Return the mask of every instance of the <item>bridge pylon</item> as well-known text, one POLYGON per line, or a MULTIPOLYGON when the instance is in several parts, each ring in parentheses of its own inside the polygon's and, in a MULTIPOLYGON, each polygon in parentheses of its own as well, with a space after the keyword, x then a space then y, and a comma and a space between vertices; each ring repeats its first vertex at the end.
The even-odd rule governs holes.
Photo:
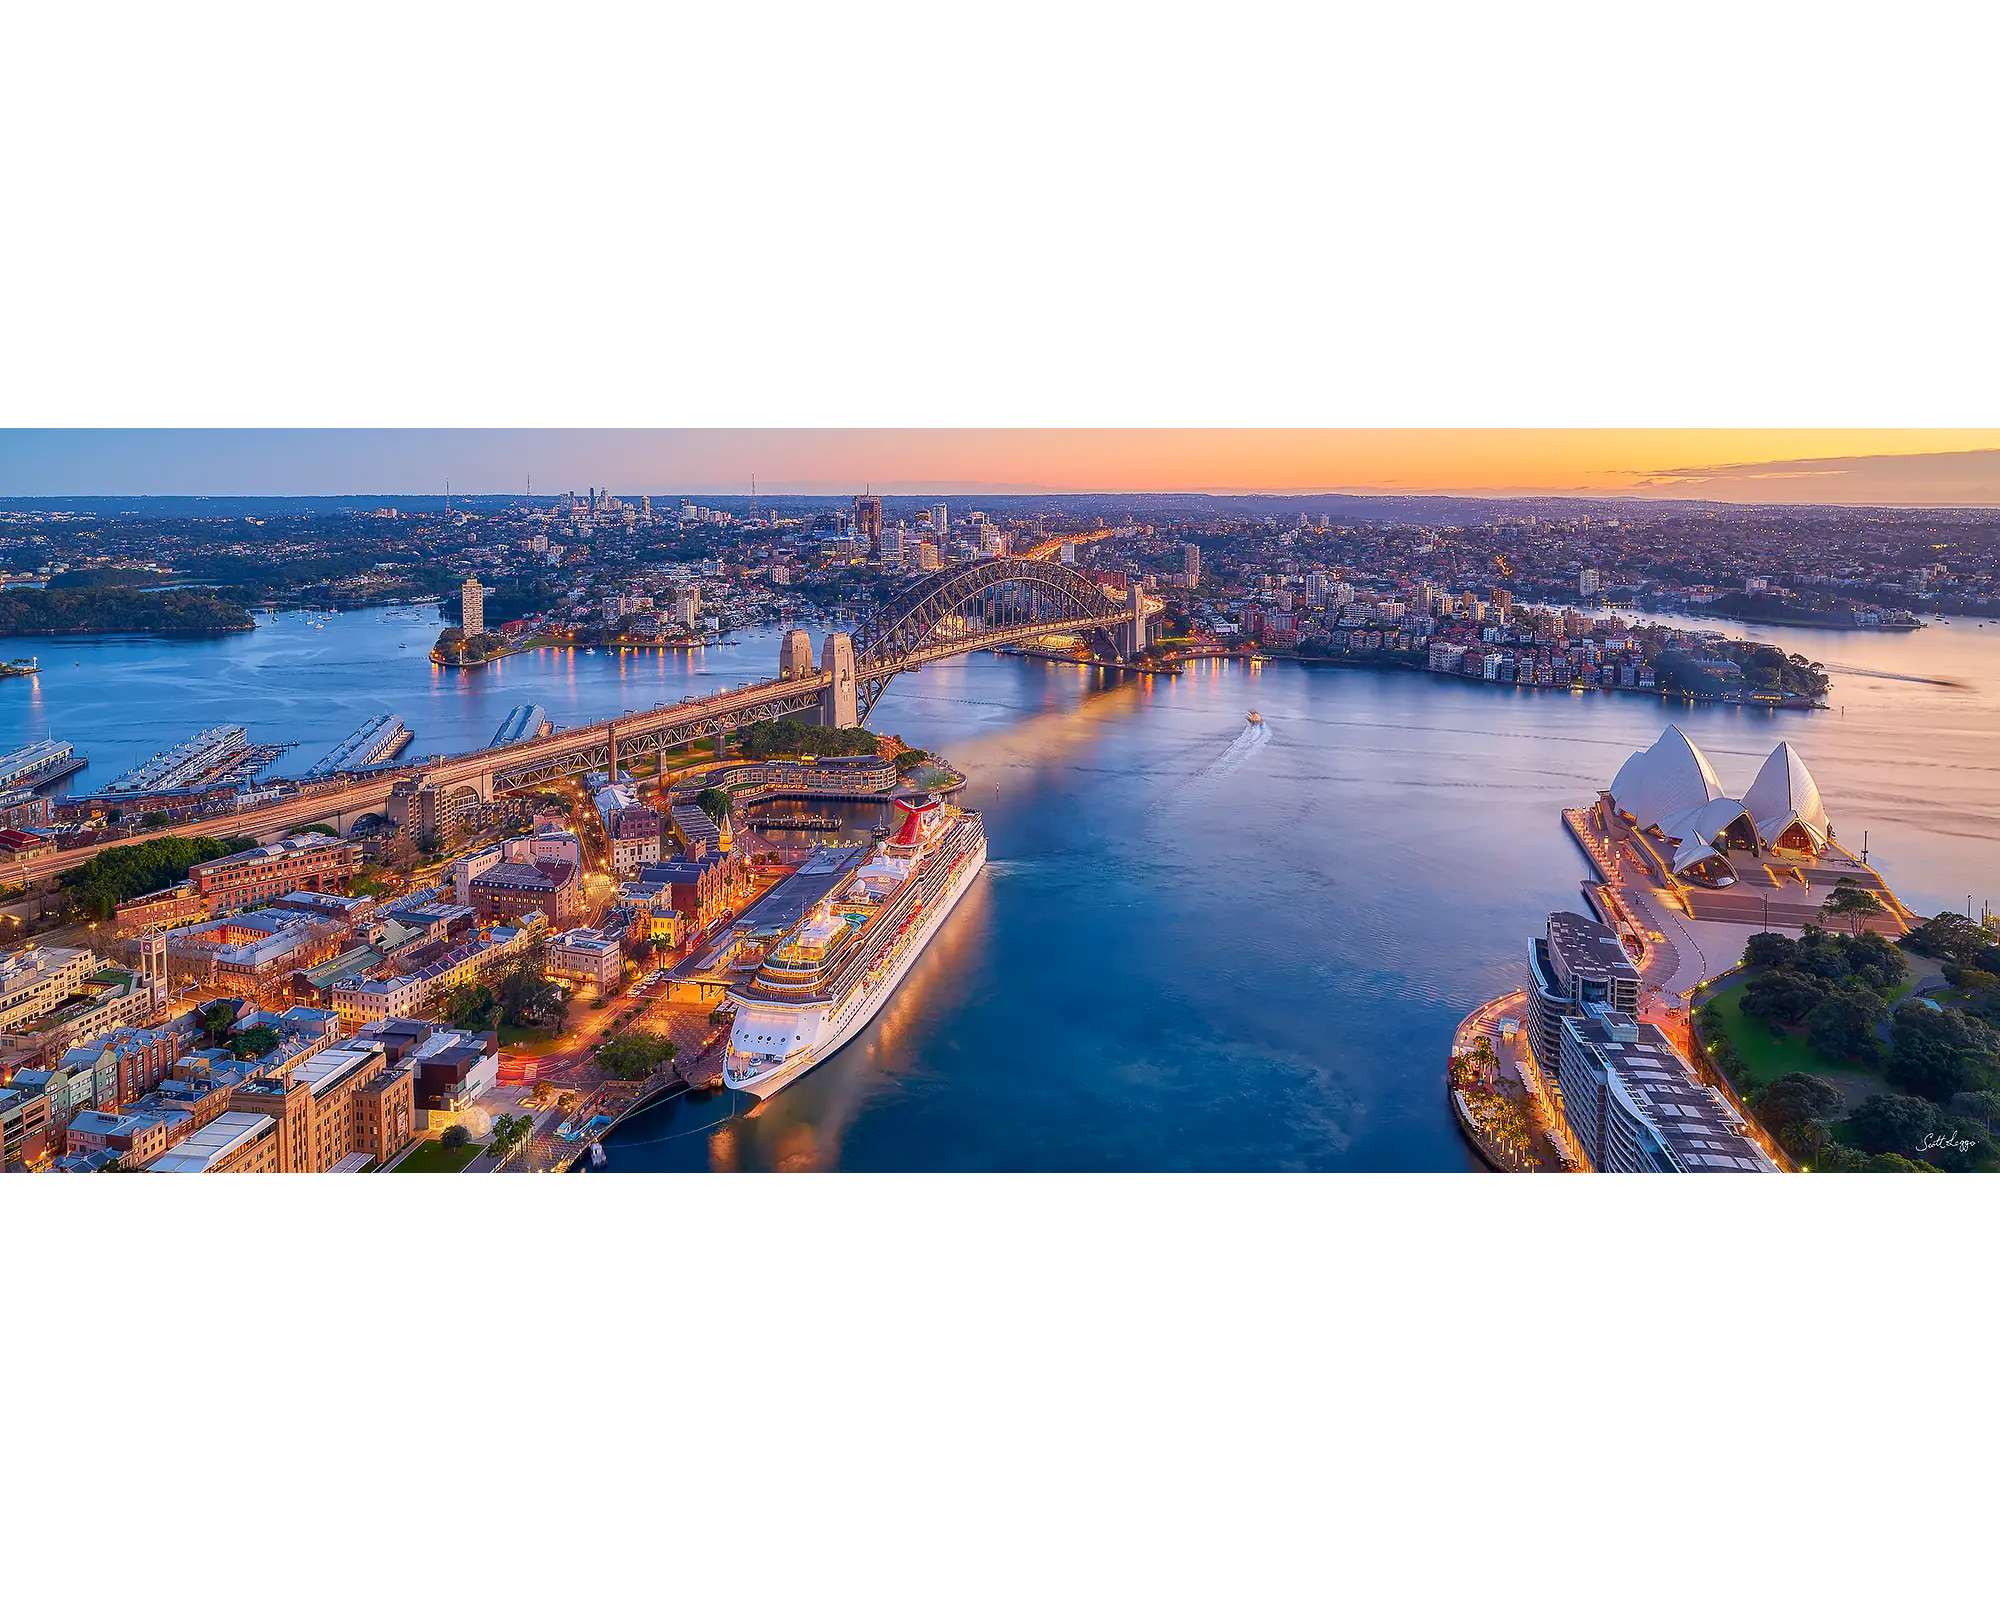
POLYGON ((850 728, 859 726, 858 689, 854 643, 849 633, 833 632, 826 637, 822 649, 821 670, 830 674, 830 682, 821 690, 819 720, 821 727, 850 728))
POLYGON ((1121 654, 1126 661, 1136 661, 1142 656, 1147 644, 1147 619, 1141 586, 1138 578, 1134 576, 1128 579, 1127 597, 1133 614, 1130 622, 1119 624, 1118 641, 1121 654))

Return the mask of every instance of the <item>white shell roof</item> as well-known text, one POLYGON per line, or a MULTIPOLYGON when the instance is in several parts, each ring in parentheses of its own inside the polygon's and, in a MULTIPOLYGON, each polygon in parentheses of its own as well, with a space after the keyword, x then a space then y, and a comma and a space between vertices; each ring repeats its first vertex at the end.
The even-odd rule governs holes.
POLYGON ((1744 799, 1744 805, 1766 847, 1773 845, 1794 822, 1803 825, 1818 847, 1826 844, 1831 825, 1817 785, 1802 759, 1788 742, 1781 742, 1765 761, 1744 799))
POLYGON ((1700 811, 1711 802, 1725 797, 1727 793, 1709 761, 1678 726, 1669 726, 1651 747, 1626 759, 1610 788, 1614 803, 1644 828, 1700 811))
POLYGON ((1664 819, 1660 825, 1662 833, 1678 842, 1672 865, 1676 873, 1706 856, 1718 854, 1712 844, 1733 822, 1746 815, 1744 805, 1725 796, 1708 801, 1702 806, 1678 816, 1664 819))

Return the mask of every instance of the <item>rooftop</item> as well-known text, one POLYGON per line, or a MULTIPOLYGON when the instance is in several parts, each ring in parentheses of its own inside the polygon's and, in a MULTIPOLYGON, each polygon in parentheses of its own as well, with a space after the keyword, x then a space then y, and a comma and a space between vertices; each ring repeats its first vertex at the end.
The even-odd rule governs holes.
POLYGON ((732 931, 751 938, 767 938, 783 933, 799 923, 818 904, 848 883, 871 852, 869 844, 818 850, 791 875, 775 885, 737 917, 732 931))
POLYGON ((1741 1124, 1712 1088, 1702 1084, 1659 1027, 1637 1023, 1617 1013, 1594 1008, 1583 1017, 1566 1019, 1564 1025, 1607 1067, 1614 1093, 1652 1129, 1681 1171, 1689 1172, 1774 1171, 1772 1161, 1741 1131, 1741 1124))
POLYGON ((1550 915, 1548 929, 1550 946, 1559 971, 1587 978, 1638 982, 1640 974, 1628 956, 1616 932, 1604 924, 1575 912, 1561 911, 1550 915))
POLYGON ((350 1042, 317 1052, 294 1067, 291 1074, 293 1081, 304 1084, 317 1097, 382 1057, 380 1048, 371 1044, 350 1042))
POLYGON ((146 1172, 205 1172, 241 1147, 255 1140, 274 1126, 273 1119, 266 1115, 243 1112, 225 1112, 145 1167, 146 1172))
POLYGON ((276 861, 295 856, 314 849, 347 845, 348 841, 318 833, 293 834, 282 840, 200 863, 192 870, 205 871, 239 865, 276 861))

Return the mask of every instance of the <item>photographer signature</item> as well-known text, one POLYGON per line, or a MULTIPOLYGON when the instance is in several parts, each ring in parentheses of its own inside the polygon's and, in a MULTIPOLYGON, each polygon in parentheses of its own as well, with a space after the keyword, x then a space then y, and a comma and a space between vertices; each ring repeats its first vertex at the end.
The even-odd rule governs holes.
POLYGON ((1972 1140, 1965 1138, 1955 1138, 1939 1133, 1932 1133, 1922 1136, 1916 1153, 1921 1154, 1932 1150, 1949 1149, 1962 1152, 1972 1148, 1972 1140))

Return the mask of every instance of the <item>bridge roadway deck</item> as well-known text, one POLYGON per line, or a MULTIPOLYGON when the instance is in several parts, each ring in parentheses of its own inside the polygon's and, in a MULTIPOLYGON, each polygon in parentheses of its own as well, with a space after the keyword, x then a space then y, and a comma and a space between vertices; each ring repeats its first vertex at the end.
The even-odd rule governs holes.
MULTIPOLYGON (((471 787, 483 794, 601 765, 614 733, 621 760, 738 728, 766 716, 790 714, 816 704, 833 677, 825 670, 748 686, 562 731, 525 744, 466 752, 388 774, 322 788, 310 795, 152 830, 144 838, 244 835, 268 841, 309 823, 356 816, 383 809, 395 782, 413 775, 438 786, 471 787)), ((862 683, 881 684, 900 672, 960 654, 1047 635, 1052 626, 1046 620, 1002 628, 975 629, 887 661, 858 660, 855 674, 862 683)), ((104 845, 59 852, 22 864, 21 879, 40 883, 90 860, 104 845)), ((1092 625, 1114 626, 1131 618, 1130 608, 1109 612, 1092 625)), ((1148 612, 1160 603, 1149 599, 1148 612)))
MULTIPOLYGON (((313 794, 152 830, 144 838, 243 835, 275 839, 287 829, 330 818, 381 810, 397 780, 416 775, 433 784, 490 790, 498 779, 500 788, 515 786, 510 780, 591 766, 594 753, 605 750, 615 731, 620 753, 641 753, 746 724, 778 705, 815 702, 830 678, 825 672, 768 682, 566 730, 529 744, 467 752, 384 776, 316 790, 313 794)), ((91 859, 103 845, 55 853, 23 864, 20 875, 30 882, 43 881, 91 859)))

